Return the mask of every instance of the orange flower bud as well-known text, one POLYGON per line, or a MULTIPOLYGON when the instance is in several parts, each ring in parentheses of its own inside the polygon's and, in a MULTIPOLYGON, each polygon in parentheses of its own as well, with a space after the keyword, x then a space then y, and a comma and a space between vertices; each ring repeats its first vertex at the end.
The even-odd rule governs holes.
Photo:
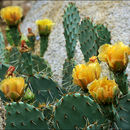
POLYGON ((28 52, 30 50, 25 41, 26 40, 22 40, 21 43, 20 53, 21 52, 28 52))
POLYGON ((8 78, 10 76, 14 76, 13 72, 15 71, 15 67, 14 66, 10 66, 8 69, 5 77, 8 78))

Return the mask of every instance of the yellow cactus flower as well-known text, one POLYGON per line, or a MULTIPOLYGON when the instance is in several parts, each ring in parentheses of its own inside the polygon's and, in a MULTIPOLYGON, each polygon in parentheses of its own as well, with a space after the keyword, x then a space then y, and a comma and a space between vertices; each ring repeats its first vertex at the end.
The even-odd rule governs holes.
POLYGON ((127 46, 122 43, 124 42, 118 42, 113 45, 106 44, 102 45, 99 49, 99 53, 98 58, 102 61, 107 62, 107 63, 113 71, 117 72, 125 70, 127 66, 128 60, 128 55, 130 55, 130 47, 127 46))
POLYGON ((48 35, 51 31, 52 28, 54 24, 51 20, 47 19, 42 19, 44 20, 37 20, 36 23, 38 27, 38 30, 41 36, 43 34, 44 35, 48 35))
POLYGON ((76 68, 73 69, 73 73, 72 75, 74 84, 78 85, 79 86, 83 89, 85 89, 83 90, 87 89, 87 85, 96 79, 98 79, 100 77, 101 69, 100 64, 98 62, 96 57, 94 56, 90 58, 88 63, 84 64, 80 64, 74 67, 76 68))
POLYGON ((10 77, 8 78, 3 80, 0 84, 0 89, 5 95, 7 97, 11 99, 16 100, 22 96, 25 86, 26 87, 25 83, 24 78, 20 77, 10 77))
POLYGON ((103 103, 108 103, 112 102, 115 97, 119 91, 118 86, 114 80, 108 80, 107 77, 103 77, 102 79, 94 80, 88 87, 89 92, 92 96, 97 102, 102 104, 103 103))
POLYGON ((23 15, 23 13, 22 8, 21 8, 18 6, 10 6, 3 8, 0 13, 3 20, 9 25, 17 25, 21 19, 23 15))

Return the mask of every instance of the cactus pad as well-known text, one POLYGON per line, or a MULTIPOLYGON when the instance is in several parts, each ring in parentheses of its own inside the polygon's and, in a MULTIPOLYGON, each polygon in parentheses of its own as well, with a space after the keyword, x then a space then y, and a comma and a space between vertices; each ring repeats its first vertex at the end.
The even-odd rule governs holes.
POLYGON ((81 47, 81 50, 84 56, 85 61, 87 62, 89 59, 91 57, 98 54, 98 50, 100 46, 107 43, 108 44, 110 44, 111 37, 110 33, 107 28, 103 25, 97 25, 95 26, 92 21, 88 18, 84 18, 81 22, 80 26, 79 27, 79 39, 81 47))
POLYGON ((98 38, 97 42, 98 46, 99 47, 104 44, 110 44, 111 40, 111 35, 108 29, 103 25, 96 25, 96 27, 98 38))
POLYGON ((26 103, 20 102, 17 103, 15 102, 11 103, 9 103, 9 104, 5 106, 6 110, 6 117, 7 115, 6 124, 6 129, 8 130, 15 129, 19 130, 20 129, 48 129, 48 127, 46 121, 45 121, 43 113, 41 112, 33 106, 26 103))
POLYGON ((130 92, 129 90, 128 94, 120 98, 119 107, 118 105, 119 111, 119 113, 118 111, 120 118, 118 122, 117 120, 117 126, 120 130, 121 129, 125 130, 130 128, 130 92))
POLYGON ((64 13, 63 19, 64 33, 65 38, 66 42, 66 47, 68 59, 69 59, 73 58, 75 49, 78 36, 79 22, 80 21, 79 12, 75 5, 76 4, 70 3, 64 13))
POLYGON ((79 93, 71 93, 62 97, 57 103, 55 107, 55 112, 54 117, 55 123, 55 127, 59 129, 74 129, 84 127, 87 123, 87 125, 92 124, 95 122, 97 122, 99 124, 103 123, 105 120, 105 119, 99 107, 90 97, 83 95, 79 93))
POLYGON ((0 81, 4 79, 5 77, 5 75, 9 67, 9 65, 5 64, 1 64, 0 62, 0 81))
POLYGON ((86 18, 82 20, 80 25, 79 28, 79 39, 81 47, 81 50, 84 56, 85 61, 87 62, 89 59, 91 57, 95 55, 97 55, 98 46, 96 42, 97 38, 96 29, 95 29, 93 24, 91 20, 88 18, 86 18))
POLYGON ((7 39, 9 44, 12 45, 18 46, 20 44, 21 36, 17 26, 12 26, 6 29, 6 33, 7 39))
POLYGON ((50 65, 46 62, 48 61, 46 61, 42 58, 36 55, 32 55, 32 59, 33 69, 33 73, 36 73, 41 74, 47 76, 51 76, 52 74, 50 65))
POLYGON ((34 93, 37 100, 36 102, 41 103, 46 102, 44 103, 48 102, 51 103, 55 100, 60 98, 62 94, 63 94, 61 90, 55 82, 50 79, 44 78, 42 78, 30 77, 29 81, 30 81, 31 86, 33 90, 33 94, 34 93))
POLYGON ((1 30, 0 31, 0 62, 3 62, 4 60, 4 55, 5 51, 4 53, 5 45, 4 40, 1 30))

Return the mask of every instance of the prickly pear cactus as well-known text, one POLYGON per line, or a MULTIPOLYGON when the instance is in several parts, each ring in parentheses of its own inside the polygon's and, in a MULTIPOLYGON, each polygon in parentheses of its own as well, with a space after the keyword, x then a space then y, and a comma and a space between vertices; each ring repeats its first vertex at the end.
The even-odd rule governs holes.
POLYGON ((79 12, 75 5, 76 4, 70 3, 66 9, 64 13, 63 19, 64 33, 65 38, 66 42, 66 48, 68 59, 69 59, 73 58, 75 49, 78 36, 79 23, 80 19, 79 12))
POLYGON ((55 122, 55 127, 58 129, 71 129, 82 128, 86 125, 84 124, 91 124, 97 122, 98 122, 99 125, 106 121, 105 120, 104 116, 99 107, 91 98, 85 95, 83 95, 79 93, 71 93, 64 96, 56 103, 55 110, 54 118, 55 122))
POLYGON ((62 83, 63 87, 67 87, 71 85, 72 85, 73 81, 72 80, 72 71, 74 67, 75 66, 74 61, 73 59, 70 60, 66 59, 64 64, 63 67, 63 76, 62 83))
POLYGON ((118 84, 118 86, 121 92, 125 95, 128 93, 128 82, 127 77, 129 76, 125 73, 127 72, 120 72, 118 73, 114 73, 115 80, 118 84))
POLYGON ((35 73, 36 75, 36 73, 42 76, 46 76, 44 77, 48 76, 52 76, 52 73, 51 68, 47 61, 46 61, 42 58, 36 55, 32 55, 32 61, 33 69, 33 73, 35 73))
POLYGON ((99 24, 101 25, 96 25, 97 37, 98 38, 97 41, 98 49, 101 45, 106 44, 110 44, 111 42, 111 34, 109 30, 108 31, 107 27, 104 27, 106 26, 99 24))
POLYGON ((76 4, 70 3, 67 7, 64 14, 63 18, 64 34, 66 40, 66 44, 67 58, 65 61, 64 65, 63 66, 63 74, 62 85, 63 87, 68 89, 68 90, 68 91, 72 91, 74 90, 69 90, 73 86, 75 86, 71 83, 73 83, 72 78, 72 72, 74 65, 75 67, 75 62, 73 58, 74 56, 75 49, 78 37, 79 23, 80 19, 79 12, 75 5, 76 4))
POLYGON ((32 75, 32 57, 30 52, 20 53, 19 49, 16 47, 12 47, 12 48, 11 50, 7 50, 6 53, 5 58, 6 56, 6 63, 11 65, 15 66, 17 72, 21 74, 32 75))
POLYGON ((46 51, 48 46, 48 39, 49 35, 41 35, 40 38, 40 56, 42 57, 46 51))
POLYGON ((43 76, 43 75, 50 76, 52 75, 50 65, 42 58, 36 55, 33 55, 29 52, 24 53, 20 53, 19 49, 16 47, 12 47, 12 49, 10 50, 6 50, 5 56, 5 60, 7 64, 9 64, 15 66, 16 70, 19 74, 25 74, 29 75, 36 74, 36 73, 43 76))
POLYGON ((72 72, 74 67, 76 63, 75 63, 74 59, 68 60, 70 59, 66 59, 64 64, 63 67, 63 74, 62 83, 62 87, 66 89, 67 92, 76 92, 80 90, 81 89, 77 86, 73 84, 72 72))
POLYGON ((60 87, 58 87, 58 86, 55 82, 50 79, 46 77, 46 78, 44 77, 43 79, 42 77, 38 78, 34 77, 30 77, 29 80, 31 86, 33 90, 33 94, 34 93, 37 100, 36 99, 36 104, 37 102, 42 103, 44 102, 45 103, 49 102, 50 103, 54 102, 55 100, 60 98, 63 93, 60 87))
POLYGON ((6 74, 6 72, 8 69, 9 65, 0 63, 0 81, 4 79, 6 74))
POLYGON ((117 122, 117 123, 116 127, 120 129, 124 129, 122 130, 129 129, 130 127, 130 115, 129 117, 130 113, 130 90, 127 95, 120 97, 118 109, 119 112, 118 113, 120 118, 119 119, 117 122))
POLYGON ((81 47, 81 50, 84 56, 85 61, 88 61, 91 56, 97 55, 98 46, 96 42, 97 38, 96 29, 95 29, 93 24, 91 20, 88 18, 86 18, 82 20, 80 25, 79 28, 79 39, 81 47))
POLYGON ((0 62, 4 62, 4 54, 5 52, 4 53, 5 46, 4 39, 0 28, 0 62))
POLYGON ((14 103, 10 103, 5 107, 7 112, 6 113, 7 118, 6 121, 6 130, 17 129, 17 130, 24 129, 48 129, 48 127, 46 121, 42 112, 41 112, 33 106, 26 103, 20 102, 12 102, 14 103))
POLYGON ((20 43, 21 38, 20 29, 19 31, 18 26, 10 26, 10 27, 6 29, 6 33, 7 39, 9 44, 12 45, 18 46, 20 43))
MULTIPOLYGON (((22 93, 20 97, 18 102, 12 102, 16 100, 8 96, 9 93, 4 91, 8 90, 16 91, 21 88, 22 81, 21 83, 20 80, 10 80, 9 82, 12 82, 12 85, 6 84, 7 82, 3 82, 0 84, 2 88, 0 92, 1 99, 5 102, 6 113, 6 128, 4 128, 8 130, 13 129, 19 130, 20 129, 69 129, 97 130, 104 129, 130 129, 130 92, 128 92, 128 87, 127 76, 124 72, 122 73, 114 73, 116 83, 117 83, 121 91, 117 97, 116 91, 112 92, 106 92, 107 83, 105 81, 105 89, 101 88, 99 84, 99 89, 105 91, 105 96, 107 95, 107 101, 100 102, 96 101, 97 97, 101 97, 103 95, 102 91, 97 91, 98 95, 94 91, 94 96, 90 94, 85 91, 81 91, 73 84, 72 73, 73 69, 76 64, 74 60, 74 54, 77 41, 79 39, 81 46, 81 50, 84 56, 85 61, 88 61, 89 58, 94 55, 97 55, 99 47, 106 43, 110 45, 111 35, 108 29, 103 25, 94 25, 92 21, 88 18, 83 19, 79 25, 80 19, 79 12, 74 3, 70 3, 65 10, 63 17, 63 21, 64 33, 66 44, 67 58, 63 66, 63 75, 62 88, 55 82, 51 79, 52 75, 51 69, 49 65, 42 57, 45 53, 47 49, 48 45, 48 40, 51 29, 49 31, 46 27, 44 34, 39 31, 40 39, 40 56, 35 55, 33 54, 35 43, 35 34, 33 33, 31 28, 28 28, 28 34, 26 38, 22 35, 19 29, 19 26, 10 26, 6 31, 6 35, 8 42, 11 46, 5 47, 3 37, 0 31, 0 82, 6 78, 21 77, 24 83, 22 93), (12 65, 14 74, 7 76, 10 69, 8 69, 10 65, 12 65), (111 96, 115 96, 111 101, 111 96), (17 46, 21 43, 21 47, 17 46), (21 39, 21 35, 23 36, 21 39), (96 96, 96 100, 94 97, 96 96)), ((5 120, 5 116, 2 112, 1 118, 5 120)), ((42 27, 45 24, 40 23, 42 27)), ((52 21, 51 24, 55 24, 52 21)), ((37 27, 40 29, 40 25, 37 27)), ((3 128, 5 124, 2 124, 3 128)), ((92 58, 92 62, 94 61, 92 58)))
POLYGON ((103 25, 97 25, 95 26, 91 20, 89 19, 91 18, 84 18, 81 22, 80 26, 79 27, 79 39, 81 47, 81 50, 84 56, 85 61, 88 61, 90 57, 91 57, 98 54, 98 50, 101 45, 106 44, 104 43, 110 44, 110 39, 111 41, 110 34, 110 33, 107 28, 103 25))

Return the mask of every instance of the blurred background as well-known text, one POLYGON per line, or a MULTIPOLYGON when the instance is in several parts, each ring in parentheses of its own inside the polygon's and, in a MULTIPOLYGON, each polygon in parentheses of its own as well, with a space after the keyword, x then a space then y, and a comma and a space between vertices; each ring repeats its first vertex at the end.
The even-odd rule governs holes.
POLYGON ((0 9, 7 6, 14 5, 21 6, 24 10, 25 15, 26 14, 30 8, 33 2, 38 1, 36 0, 32 0, 34 1, 28 0, 0 0, 0 9))

